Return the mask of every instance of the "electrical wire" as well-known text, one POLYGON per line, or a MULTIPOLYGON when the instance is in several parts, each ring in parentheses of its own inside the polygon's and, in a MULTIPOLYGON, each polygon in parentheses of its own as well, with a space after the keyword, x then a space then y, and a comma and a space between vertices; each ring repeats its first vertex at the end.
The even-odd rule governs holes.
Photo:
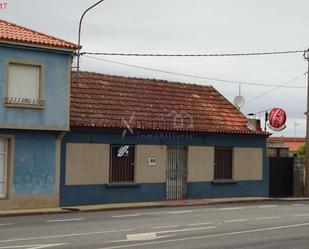
MULTIPOLYGON (((198 79, 211 80, 211 81, 224 82, 234 84, 239 84, 255 86, 274 87, 278 87, 278 85, 270 84, 257 83, 240 81, 229 80, 214 78, 189 74, 187 74, 175 72, 164 70, 152 68, 141 66, 125 63, 112 60, 104 59, 86 55, 83 55, 84 57, 109 63, 125 66, 140 69, 151 71, 168 74, 198 79)), ((285 86, 279 86, 281 87, 299 89, 303 89, 307 87, 299 86, 287 86, 287 84, 283 85, 285 86)))
POLYGON ((112 56, 125 56, 146 57, 222 57, 243 56, 256 56, 273 55, 292 54, 299 53, 303 53, 307 50, 288 50, 286 51, 276 51, 260 52, 238 53, 223 53, 203 54, 204 53, 198 54, 169 54, 147 53, 125 53, 103 52, 83 52, 79 54, 83 55, 91 55, 112 56))
POLYGON ((247 101, 246 100, 246 104, 247 104, 263 97, 281 88, 286 86, 286 85, 291 83, 301 78, 307 74, 309 72, 306 72, 301 75, 288 81, 285 83, 276 87, 275 88, 268 91, 262 94, 247 101))

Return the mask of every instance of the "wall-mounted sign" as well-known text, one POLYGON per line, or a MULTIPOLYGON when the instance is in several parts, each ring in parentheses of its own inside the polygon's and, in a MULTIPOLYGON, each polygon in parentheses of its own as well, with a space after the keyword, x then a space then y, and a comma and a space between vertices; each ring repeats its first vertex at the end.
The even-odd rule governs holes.
POLYGON ((269 114, 268 119, 269 123, 268 124, 269 128, 274 131, 280 131, 286 128, 285 121, 286 123, 286 114, 284 110, 280 108, 273 108, 269 114))
POLYGON ((148 166, 153 167, 155 167, 157 163, 156 160, 156 158, 148 158, 148 166))

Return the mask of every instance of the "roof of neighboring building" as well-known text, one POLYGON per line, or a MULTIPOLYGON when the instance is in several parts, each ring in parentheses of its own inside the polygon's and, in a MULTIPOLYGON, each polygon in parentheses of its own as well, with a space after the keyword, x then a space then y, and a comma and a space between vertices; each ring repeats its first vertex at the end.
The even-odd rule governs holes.
POLYGON ((162 80, 122 77, 86 72, 72 72, 71 89, 71 127, 119 128, 129 127, 133 129, 156 130, 208 132, 251 134, 256 134, 267 135, 267 133, 259 131, 252 131, 247 126, 247 118, 217 91, 212 86, 208 86, 171 82, 162 80))
POLYGON ((282 144, 289 148, 290 151, 296 151, 298 150, 300 146, 304 145, 306 140, 305 138, 295 137, 269 137, 267 140, 268 142, 273 144, 277 143, 278 144, 282 144))
POLYGON ((78 47, 78 45, 49 35, 32 30, 0 19, 0 42, 13 42, 31 45, 38 46, 45 46, 55 48, 59 48, 72 50, 76 50, 78 47))

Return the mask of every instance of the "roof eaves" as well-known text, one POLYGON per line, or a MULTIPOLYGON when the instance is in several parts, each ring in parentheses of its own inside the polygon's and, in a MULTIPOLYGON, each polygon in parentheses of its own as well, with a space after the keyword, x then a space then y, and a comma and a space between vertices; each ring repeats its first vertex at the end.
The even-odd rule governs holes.
POLYGON ((73 50, 79 49, 82 47, 75 44, 73 43, 60 38, 41 32, 25 27, 21 25, 18 25, 14 23, 1 19, 0 18, 0 22, 3 22, 7 24, 15 27, 18 29, 23 29, 27 31, 32 32, 36 34, 50 38, 64 43, 67 45, 63 45, 57 46, 59 45, 54 45, 50 44, 50 45, 42 43, 30 42, 17 39, 9 39, 11 38, 6 39, 2 37, 1 40, 12 41, 14 41, 18 43, 29 44, 38 44, 49 47, 55 47, 72 49, 73 50))
POLYGON ((64 52, 75 53, 76 49, 68 48, 53 46, 42 45, 37 43, 31 43, 21 42, 10 40, 12 41, 8 40, 0 39, 0 45, 2 44, 6 45, 17 46, 25 47, 35 49, 49 50, 56 51, 64 52))
MULTIPOLYGON (((263 136, 267 137, 270 136, 270 133, 263 131, 240 130, 228 130, 208 129, 195 129, 175 128, 158 128, 154 127, 150 128, 144 127, 139 127, 137 128, 133 127, 131 128, 136 130, 151 131, 160 131, 167 132, 165 131, 174 132, 184 132, 201 133, 205 133, 226 134, 231 134, 248 135, 252 135, 263 136)), ((121 127, 117 127, 110 125, 85 124, 84 123, 80 124, 76 123, 71 125, 72 128, 88 128, 109 129, 123 129, 127 128, 125 126, 121 127)))

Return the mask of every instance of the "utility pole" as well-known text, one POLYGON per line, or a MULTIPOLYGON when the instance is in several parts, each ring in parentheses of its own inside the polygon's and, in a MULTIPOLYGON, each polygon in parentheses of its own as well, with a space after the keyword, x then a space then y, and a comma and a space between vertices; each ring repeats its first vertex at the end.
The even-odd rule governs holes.
POLYGON ((304 58, 306 59, 308 63, 307 80, 307 102, 306 119, 306 149, 305 168, 305 194, 308 198, 309 194, 309 50, 306 50, 304 54, 304 58))

